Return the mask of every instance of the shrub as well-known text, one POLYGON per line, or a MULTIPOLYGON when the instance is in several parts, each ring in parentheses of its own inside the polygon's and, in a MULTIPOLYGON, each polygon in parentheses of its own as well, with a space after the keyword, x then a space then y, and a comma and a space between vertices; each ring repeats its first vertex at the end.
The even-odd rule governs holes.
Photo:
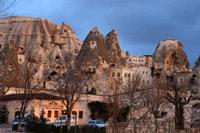
POLYGON ((8 115, 9 113, 6 106, 4 105, 0 105, 0 123, 4 123, 7 122, 8 115))

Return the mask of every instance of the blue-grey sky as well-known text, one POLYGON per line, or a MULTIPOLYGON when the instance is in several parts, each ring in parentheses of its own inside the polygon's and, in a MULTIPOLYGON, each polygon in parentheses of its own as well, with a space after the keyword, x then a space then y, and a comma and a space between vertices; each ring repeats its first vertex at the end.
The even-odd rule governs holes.
POLYGON ((11 14, 16 15, 30 16, 37 17, 41 17, 49 19, 58 24, 64 22, 70 25, 74 30, 79 38, 83 40, 92 28, 95 26, 99 27, 100 31, 105 35, 114 28, 119 34, 119 38, 121 46, 124 50, 128 50, 131 55, 137 55, 152 54, 156 47, 159 41, 166 38, 174 38, 181 41, 184 45, 184 48, 189 57, 191 63, 192 65, 200 53, 200 47, 198 46, 200 41, 200 0, 17 0, 16 4, 10 11, 11 14))

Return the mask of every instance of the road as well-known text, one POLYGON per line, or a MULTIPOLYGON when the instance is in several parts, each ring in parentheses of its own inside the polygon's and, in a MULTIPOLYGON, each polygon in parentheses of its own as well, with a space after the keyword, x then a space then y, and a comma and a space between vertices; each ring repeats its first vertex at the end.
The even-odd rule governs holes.
POLYGON ((12 130, 12 126, 9 124, 0 124, 0 133, 14 133, 12 130))

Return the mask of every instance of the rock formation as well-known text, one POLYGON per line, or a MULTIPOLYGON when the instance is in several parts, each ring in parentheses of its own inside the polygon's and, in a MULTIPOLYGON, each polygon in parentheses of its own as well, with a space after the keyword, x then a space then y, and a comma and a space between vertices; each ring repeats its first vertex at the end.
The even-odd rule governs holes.
MULTIPOLYGON (((0 56, 1 72, 8 72, 14 74, 11 72, 11 68, 16 68, 20 65, 24 64, 26 62, 30 62, 38 65, 41 69, 45 67, 49 69, 49 73, 54 71, 58 72, 58 69, 65 66, 68 62, 68 56, 71 55, 73 60, 78 53, 82 44, 76 36, 73 30, 67 25, 63 23, 62 25, 57 25, 46 19, 27 17, 8 17, 0 20, 0 56), (9 58, 11 56, 10 52, 14 53, 13 57, 9 58)), ((5 77, 2 78, 5 79, 5 77)))
POLYGON ((172 39, 165 39, 167 40, 162 40, 158 45, 153 55, 154 65, 155 69, 159 70, 163 70, 163 71, 168 73, 171 72, 184 72, 189 71, 189 64, 187 56, 184 51, 182 43, 176 40, 172 39))
MULTIPOLYGON (((120 48, 117 31, 113 30, 105 36, 95 27, 89 33, 83 42, 79 40, 72 29, 67 25, 63 23, 60 25, 55 24, 47 19, 27 17, 8 17, 0 20, 0 81, 12 86, 13 80, 17 81, 22 79, 21 75, 23 74, 24 64, 31 63, 35 70, 35 76, 39 77, 44 84, 43 84, 45 88, 46 82, 50 82, 55 79, 58 75, 62 75, 69 68, 74 68, 81 70, 82 72, 90 74, 88 85, 97 89, 97 92, 105 92, 109 87, 109 77, 111 77, 111 69, 120 69, 126 67, 128 67, 127 62, 130 56, 120 48)), ((153 55, 153 65, 152 70, 168 73, 176 71, 177 72, 184 72, 189 71, 189 64, 187 56, 183 50, 183 46, 179 41, 172 39, 167 39, 160 42, 153 55)), ((145 60, 144 66, 148 67, 152 67, 152 55, 144 56, 145 60)))
POLYGON ((89 33, 84 41, 81 49, 76 59, 76 64, 75 62, 76 67, 80 68, 83 72, 89 73, 93 73, 92 74, 90 78, 90 83, 91 83, 93 87, 95 87, 98 93, 102 92, 106 92, 106 87, 107 89, 109 85, 109 81, 108 78, 110 75, 109 71, 110 67, 116 66, 119 67, 125 66, 125 62, 126 56, 125 52, 123 52, 119 46, 119 43, 117 34, 114 30, 107 34, 106 38, 101 34, 99 30, 95 26, 89 33))

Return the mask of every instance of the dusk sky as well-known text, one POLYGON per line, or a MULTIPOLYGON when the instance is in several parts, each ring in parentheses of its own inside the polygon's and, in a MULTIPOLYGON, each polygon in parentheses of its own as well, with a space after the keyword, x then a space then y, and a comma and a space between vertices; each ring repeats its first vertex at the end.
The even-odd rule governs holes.
POLYGON ((120 45, 124 50, 128 50, 131 55, 137 55, 152 54, 160 40, 168 38, 173 38, 179 40, 184 44, 184 48, 189 57, 191 64, 195 63, 194 62, 200 54, 200 7, 200 0, 17 0, 16 5, 10 10, 10 14, 15 15, 39 17, 46 18, 58 24, 64 22, 70 25, 76 33, 79 38, 83 40, 89 32, 96 25, 104 35, 115 28, 119 35, 120 45))

